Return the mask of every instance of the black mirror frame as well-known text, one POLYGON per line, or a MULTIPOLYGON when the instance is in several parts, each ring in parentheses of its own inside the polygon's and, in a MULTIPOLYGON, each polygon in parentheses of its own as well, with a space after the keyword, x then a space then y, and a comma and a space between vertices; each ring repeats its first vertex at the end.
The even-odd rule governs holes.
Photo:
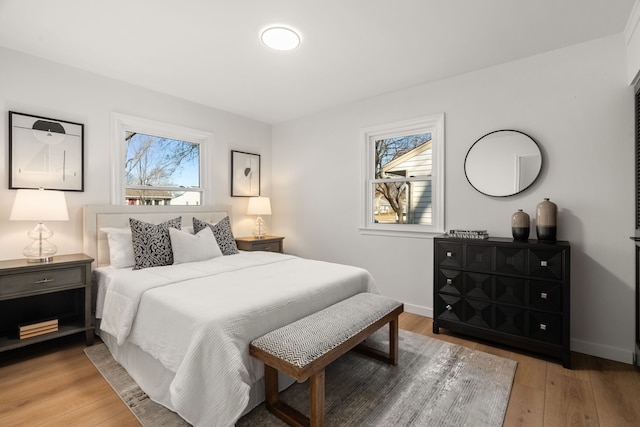
POLYGON ((465 156, 464 163, 464 169, 465 177, 469 183, 475 190, 484 195, 491 197, 510 197, 521 193, 531 187, 539 178, 544 165, 544 156, 542 155, 542 151, 537 141, 532 137, 526 133, 518 130, 510 129, 499 129, 486 134, 477 139, 468 150, 465 156), (485 193, 472 184, 467 173, 467 159, 469 154, 476 144, 477 144, 484 138, 495 133, 506 131, 519 133, 530 139, 537 147, 540 153, 540 167, 536 176, 528 186, 518 191, 510 194, 502 195, 496 195, 485 193))

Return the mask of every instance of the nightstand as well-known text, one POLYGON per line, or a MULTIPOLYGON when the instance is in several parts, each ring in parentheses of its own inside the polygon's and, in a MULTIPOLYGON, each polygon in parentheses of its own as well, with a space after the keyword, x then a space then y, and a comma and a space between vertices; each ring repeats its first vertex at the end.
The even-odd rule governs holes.
POLYGON ((91 313, 91 265, 93 258, 83 254, 57 255, 48 263, 31 263, 24 259, 0 261, 0 352, 30 345, 68 335, 85 332, 87 346, 92 344, 94 335, 91 313))
POLYGON ((238 247, 238 249, 248 251, 261 251, 278 252, 283 253, 283 241, 284 237, 267 235, 264 239, 257 239, 254 237, 241 237, 235 239, 238 247))

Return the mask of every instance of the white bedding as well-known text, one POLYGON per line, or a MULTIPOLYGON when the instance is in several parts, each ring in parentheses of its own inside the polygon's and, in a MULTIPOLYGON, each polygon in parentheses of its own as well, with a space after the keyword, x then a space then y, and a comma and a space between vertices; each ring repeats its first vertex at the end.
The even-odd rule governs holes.
POLYGON ((367 271, 359 268, 311 260, 270 252, 242 252, 237 255, 220 257, 207 261, 137 270, 103 268, 96 270, 99 287, 96 313, 102 318, 101 329, 115 337, 120 344, 127 342, 136 345, 156 359, 175 376, 169 388, 172 409, 194 425, 218 426, 233 425, 247 407, 250 386, 263 375, 262 365, 248 355, 248 344, 254 338, 360 292, 376 292, 373 280, 367 271))

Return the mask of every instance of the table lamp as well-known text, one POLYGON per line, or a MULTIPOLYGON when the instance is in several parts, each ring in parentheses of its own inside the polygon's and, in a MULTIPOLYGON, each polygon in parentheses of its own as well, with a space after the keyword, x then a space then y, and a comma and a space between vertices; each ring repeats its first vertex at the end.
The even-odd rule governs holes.
POLYGON ((10 215, 9 220, 30 221, 37 221, 38 223, 32 230, 28 232, 28 236, 35 241, 25 248, 23 253, 29 262, 49 262, 57 251, 57 247, 48 240, 54 233, 44 225, 42 221, 66 221, 69 219, 64 192, 40 189, 36 190, 24 189, 18 189, 10 215))
POLYGON ((253 197, 249 199, 247 214, 250 215, 258 215, 255 222, 255 226, 253 234, 256 239, 264 239, 266 233, 263 218, 262 220, 261 215, 271 215, 271 210, 270 201, 269 197, 253 197))

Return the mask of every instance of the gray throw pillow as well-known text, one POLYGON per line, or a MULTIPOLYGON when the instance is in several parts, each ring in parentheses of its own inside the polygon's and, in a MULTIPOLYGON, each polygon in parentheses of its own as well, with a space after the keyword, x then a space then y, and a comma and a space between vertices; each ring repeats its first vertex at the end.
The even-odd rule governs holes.
POLYGON ((135 264, 133 268, 134 270, 158 266, 170 265, 173 264, 173 254, 168 227, 179 229, 181 228, 181 217, 179 217, 156 225, 131 218, 129 219, 132 237, 135 264))
POLYGON ((205 222, 193 217, 193 221, 194 233, 196 234, 207 226, 211 228, 221 251, 223 255, 231 255, 239 253, 230 225, 230 218, 227 216, 216 224, 212 224, 205 222))

